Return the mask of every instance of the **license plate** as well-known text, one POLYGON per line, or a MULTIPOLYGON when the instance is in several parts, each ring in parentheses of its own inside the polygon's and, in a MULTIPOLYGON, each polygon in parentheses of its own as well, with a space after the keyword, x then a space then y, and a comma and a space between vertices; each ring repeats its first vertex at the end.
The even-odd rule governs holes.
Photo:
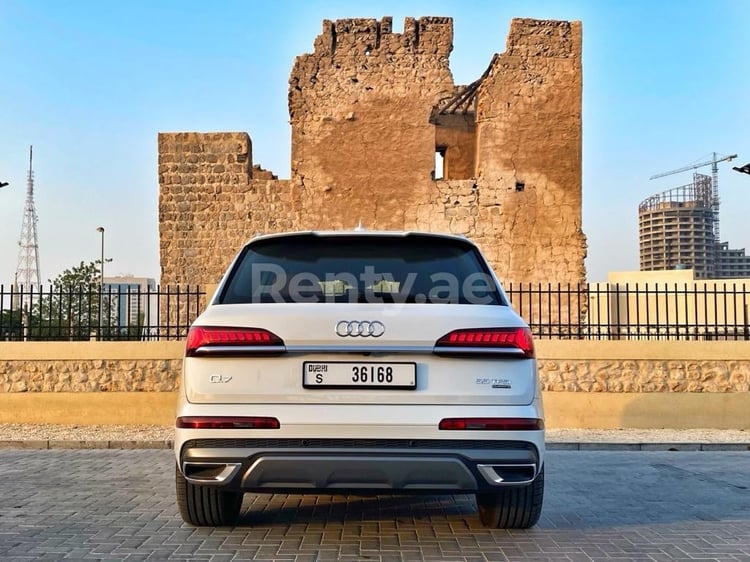
POLYGON ((412 390, 416 388, 416 363, 399 362, 303 362, 303 387, 308 388, 320 388, 403 389, 412 390))

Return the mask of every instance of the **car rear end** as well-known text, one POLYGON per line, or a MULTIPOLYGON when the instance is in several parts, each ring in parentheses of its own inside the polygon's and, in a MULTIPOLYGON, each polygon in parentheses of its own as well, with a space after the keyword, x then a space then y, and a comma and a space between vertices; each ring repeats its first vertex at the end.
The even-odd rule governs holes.
POLYGON ((262 237, 251 241, 234 261, 207 310, 195 322, 188 337, 175 437, 177 491, 183 518, 194 524, 224 525, 236 521, 243 493, 476 493, 482 521, 491 526, 526 527, 535 524, 541 510, 544 460, 544 421, 533 344, 528 327, 514 312, 478 249, 465 238, 414 233, 344 233, 300 233, 262 237))

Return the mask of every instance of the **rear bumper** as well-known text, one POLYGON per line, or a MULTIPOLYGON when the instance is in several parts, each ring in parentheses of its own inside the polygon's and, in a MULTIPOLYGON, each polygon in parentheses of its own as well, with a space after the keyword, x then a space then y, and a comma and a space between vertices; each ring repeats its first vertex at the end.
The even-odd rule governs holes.
POLYGON ((219 486, 247 492, 266 493, 294 493, 298 492, 341 493, 385 492, 424 493, 448 492, 454 493, 486 491, 501 486, 516 486, 530 483, 539 473, 543 461, 541 452, 534 443, 526 441, 420 439, 416 440, 394 439, 357 440, 353 439, 212 439, 187 440, 179 451, 179 466, 187 480, 195 484, 219 486))

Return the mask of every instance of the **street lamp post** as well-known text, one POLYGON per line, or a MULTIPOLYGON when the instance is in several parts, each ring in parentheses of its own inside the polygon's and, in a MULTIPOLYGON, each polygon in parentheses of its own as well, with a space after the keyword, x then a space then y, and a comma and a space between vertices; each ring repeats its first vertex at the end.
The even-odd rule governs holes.
POLYGON ((104 266, 105 262, 104 257, 105 253, 104 236, 105 231, 104 227, 100 226, 95 229, 101 234, 101 247, 100 270, 99 304, 98 325, 98 339, 102 341, 103 306, 104 286, 104 266))

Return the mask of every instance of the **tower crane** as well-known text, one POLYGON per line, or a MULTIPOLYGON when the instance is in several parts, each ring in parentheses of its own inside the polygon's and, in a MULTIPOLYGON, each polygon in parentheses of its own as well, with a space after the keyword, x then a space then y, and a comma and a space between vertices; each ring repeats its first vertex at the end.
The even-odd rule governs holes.
POLYGON ((719 211, 720 201, 718 189, 718 163, 725 161, 730 161, 737 157, 737 154, 722 156, 714 152, 711 160, 687 166, 666 172, 653 175, 649 178, 651 180, 699 168, 710 165, 712 166, 712 205, 713 219, 714 240, 717 244, 721 242, 720 238, 719 223, 719 211))

